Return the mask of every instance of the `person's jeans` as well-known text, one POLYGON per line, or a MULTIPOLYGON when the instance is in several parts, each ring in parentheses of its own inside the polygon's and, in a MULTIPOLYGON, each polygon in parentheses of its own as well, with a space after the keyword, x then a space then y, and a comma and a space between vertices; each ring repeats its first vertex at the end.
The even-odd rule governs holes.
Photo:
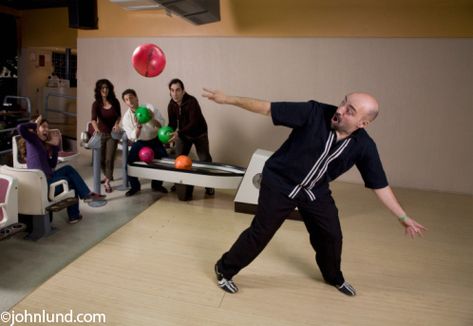
MULTIPOLYGON (((128 163, 132 163, 140 160, 139 155, 139 151, 144 147, 149 147, 153 150, 154 154, 154 158, 159 159, 168 156, 166 151, 161 143, 158 138, 153 138, 155 139, 145 141, 143 140, 139 140, 134 143, 131 148, 128 155, 128 163)), ((129 181, 130 183, 131 189, 137 190, 141 190, 141 185, 138 178, 132 176, 128 176, 129 181)), ((158 180, 152 180, 152 185, 151 183, 153 189, 158 188, 162 185, 162 181, 158 180)))
MULTIPOLYGON (((71 165, 66 165, 54 171, 52 176, 47 180, 48 186, 52 183, 59 180, 67 180, 70 189, 74 189, 77 197, 84 199, 91 192, 89 188, 83 179, 79 174, 71 165)), ((79 203, 72 205, 67 207, 68 216, 71 218, 77 218, 80 214, 79 207, 79 203)), ((56 192, 57 193, 61 191, 61 189, 57 189, 56 192)))

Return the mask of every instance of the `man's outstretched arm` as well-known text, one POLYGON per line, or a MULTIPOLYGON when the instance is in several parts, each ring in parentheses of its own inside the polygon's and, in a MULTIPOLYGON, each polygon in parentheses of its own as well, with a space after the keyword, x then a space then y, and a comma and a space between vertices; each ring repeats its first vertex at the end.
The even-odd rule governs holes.
POLYGON ((211 90, 204 87, 204 93, 201 95, 219 104, 224 104, 233 105, 242 108, 251 112, 258 113, 264 115, 269 116, 271 112, 271 104, 269 101, 243 97, 225 95, 223 92, 216 90, 211 90))
POLYGON ((418 235, 422 236, 426 228, 408 216, 400 205, 393 192, 391 187, 387 186, 387 187, 379 189, 373 189, 378 198, 392 213, 398 217, 399 221, 405 228, 405 233, 412 238, 418 235))

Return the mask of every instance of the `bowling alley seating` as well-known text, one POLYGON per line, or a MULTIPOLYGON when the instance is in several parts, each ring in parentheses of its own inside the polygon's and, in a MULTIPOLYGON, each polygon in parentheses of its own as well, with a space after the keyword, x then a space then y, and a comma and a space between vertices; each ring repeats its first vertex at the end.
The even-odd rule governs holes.
POLYGON ((0 240, 3 240, 11 236, 16 233, 23 231, 27 227, 23 224, 18 222, 18 188, 16 179, 8 175, 0 174, 0 240))
MULTIPOLYGON (((97 147, 101 143, 97 142, 101 139, 98 137, 93 137, 93 130, 91 122, 88 122, 84 131, 81 132, 81 146, 88 149, 93 149, 97 147)), ((123 150, 124 133, 125 132, 122 131, 118 132, 112 132, 111 136, 115 139, 119 140, 119 142, 117 148, 119 151, 123 150)), ((126 141, 129 148, 131 146, 129 145, 127 140, 126 141)))
POLYGON ((93 130, 92 123, 88 122, 85 129, 81 133, 81 141, 80 145, 85 148, 88 149, 93 149, 100 145, 100 138, 98 137, 93 137, 93 130))
MULTIPOLYGON (((119 140, 117 150, 122 152, 122 160, 123 170, 122 183, 121 190, 128 188, 128 178, 126 168, 128 152, 131 146, 128 140, 124 131, 120 130, 121 131, 111 133, 112 138, 119 140), (123 145, 126 144, 126 147, 123 145)), ((92 150, 91 165, 98 164, 101 162, 94 162, 94 152, 100 148, 101 144, 100 136, 95 137, 92 125, 93 124, 89 121, 86 126, 85 130, 82 131, 80 137, 81 140, 80 145, 81 147, 92 150)), ((96 177, 94 174, 94 178, 96 177)), ((94 181, 95 184, 95 178, 94 181)))
POLYGON ((31 231, 27 238, 32 240, 36 240, 53 232, 53 228, 51 225, 53 211, 56 212, 77 202, 74 189, 70 189, 66 180, 60 180, 55 182, 48 186, 45 174, 40 170, 36 169, 14 168, 4 165, 0 167, 0 174, 9 176, 17 181, 18 197, 18 214, 25 217, 25 221, 31 220, 31 231))
POLYGON ((17 217, 18 211, 18 190, 16 182, 17 181, 10 176, 6 175, 0 175, 0 229, 6 226, 12 218, 15 218, 15 214, 17 217))

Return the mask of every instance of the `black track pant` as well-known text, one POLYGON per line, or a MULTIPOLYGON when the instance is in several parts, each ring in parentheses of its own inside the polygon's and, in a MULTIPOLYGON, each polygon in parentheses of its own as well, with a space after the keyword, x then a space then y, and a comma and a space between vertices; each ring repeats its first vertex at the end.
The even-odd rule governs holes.
POLYGON ((341 263, 342 235, 336 206, 332 197, 328 195, 311 202, 306 198, 294 200, 279 192, 271 189, 262 182, 260 189, 257 212, 249 228, 242 232, 237 240, 218 262, 219 269, 223 274, 225 278, 230 279, 254 260, 265 247, 290 213, 297 207, 310 235, 310 242, 316 253, 316 261, 326 282, 333 285, 339 285, 345 282, 340 267, 341 263))

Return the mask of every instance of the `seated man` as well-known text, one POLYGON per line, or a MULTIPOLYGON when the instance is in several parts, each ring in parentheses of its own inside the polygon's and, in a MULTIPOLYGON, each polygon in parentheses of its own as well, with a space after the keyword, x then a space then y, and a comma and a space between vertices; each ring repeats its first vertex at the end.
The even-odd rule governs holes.
MULTIPOLYGON (((75 190, 77 196, 82 199, 89 200, 103 199, 106 196, 92 192, 77 171, 72 166, 66 165, 54 171, 57 164, 59 147, 60 141, 59 134, 50 134, 47 120, 42 118, 40 115, 35 122, 25 123, 18 125, 18 131, 25 141, 25 146, 19 146, 20 155, 25 155, 24 151, 26 150, 26 158, 27 168, 42 170, 46 177, 48 185, 59 180, 66 180, 71 188, 75 190)), ((79 209, 79 203, 67 207, 70 224, 79 222, 82 218, 79 209)))
MULTIPOLYGON (((139 160, 139 151, 144 147, 150 147, 154 152, 154 157, 157 158, 167 157, 167 153, 162 144, 157 137, 158 130, 164 122, 164 120, 157 109, 155 109, 152 105, 148 104, 146 106, 152 113, 152 118, 148 123, 140 124, 136 119, 135 112, 139 105, 139 101, 135 90, 131 89, 127 89, 122 94, 122 98, 128 107, 128 109, 124 115, 122 121, 122 127, 126 134, 128 139, 133 143, 128 156, 128 163, 132 163, 139 160)), ((126 194, 126 196, 132 196, 141 190, 141 186, 137 177, 128 176, 129 178, 131 189, 126 194)), ((152 180, 151 185, 153 190, 164 193, 168 192, 166 188, 162 186, 162 181, 156 180, 152 180)))

